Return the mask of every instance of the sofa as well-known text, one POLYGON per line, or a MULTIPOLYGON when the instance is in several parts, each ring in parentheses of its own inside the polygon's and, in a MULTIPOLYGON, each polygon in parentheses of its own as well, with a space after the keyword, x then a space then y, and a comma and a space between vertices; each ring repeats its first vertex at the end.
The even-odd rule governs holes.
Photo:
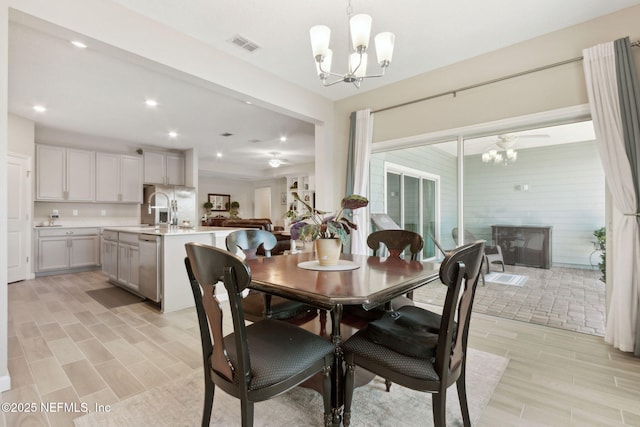
MULTIPOLYGON (((271 232, 276 236, 277 242, 276 246, 272 251, 272 255, 281 255, 285 250, 289 250, 291 245, 290 236, 282 234, 284 228, 280 226, 274 226, 269 218, 261 218, 233 219, 226 217, 221 218, 209 218, 202 223, 202 225, 213 226, 239 228, 253 228, 260 229, 271 232)), ((264 250, 260 247, 257 253, 260 255, 264 255, 264 250)))

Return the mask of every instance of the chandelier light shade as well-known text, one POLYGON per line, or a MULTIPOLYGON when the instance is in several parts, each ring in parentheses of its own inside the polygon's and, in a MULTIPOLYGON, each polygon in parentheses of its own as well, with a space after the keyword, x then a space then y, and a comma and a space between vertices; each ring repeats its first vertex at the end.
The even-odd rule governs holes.
POLYGON ((353 50, 356 52, 364 52, 368 47, 371 29, 372 21, 371 16, 364 14, 358 14, 350 18, 350 26, 353 50))
POLYGON ((367 65, 368 57, 367 52, 371 32, 372 20, 370 15, 363 14, 351 15, 351 2, 349 1, 347 12, 351 37, 351 49, 348 56, 348 71, 344 74, 335 73, 331 71, 332 57, 332 52, 329 47, 331 34, 330 28, 324 25, 318 25, 311 27, 310 32, 312 51, 316 64, 316 71, 324 86, 331 86, 340 82, 351 83, 358 88, 364 79, 383 76, 392 59, 395 40, 394 34, 389 32, 383 32, 376 35, 375 40, 377 60, 382 72, 374 75, 367 75, 367 65), (334 77, 334 81, 329 81, 330 77, 334 77))
POLYGON ((389 65, 392 59, 395 40, 395 35, 390 32, 383 32, 376 35, 375 40, 376 50, 378 63, 381 67, 385 67, 389 65))
POLYGON ((310 29, 310 34, 313 54, 315 58, 319 56, 326 57, 329 52, 329 47, 330 37, 331 31, 329 27, 322 25, 316 25, 310 29))

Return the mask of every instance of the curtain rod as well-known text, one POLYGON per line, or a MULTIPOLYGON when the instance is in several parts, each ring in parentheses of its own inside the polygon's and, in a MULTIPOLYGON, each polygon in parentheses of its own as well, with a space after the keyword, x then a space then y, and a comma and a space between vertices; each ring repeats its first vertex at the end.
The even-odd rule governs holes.
MULTIPOLYGON (((583 56, 578 57, 562 61, 531 69, 490 80, 452 90, 447 91, 421 98, 372 111, 370 114, 382 112, 393 109, 398 108, 417 103, 449 95, 456 97, 457 93, 507 80, 526 75, 580 61, 583 61, 583 56)), ((640 40, 631 42, 631 47, 640 47, 640 40)))

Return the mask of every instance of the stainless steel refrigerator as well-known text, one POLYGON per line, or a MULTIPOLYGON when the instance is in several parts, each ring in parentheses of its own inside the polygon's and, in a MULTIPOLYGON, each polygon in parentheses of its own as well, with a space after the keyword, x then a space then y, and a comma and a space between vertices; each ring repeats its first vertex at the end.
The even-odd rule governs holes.
POLYGON ((191 187, 168 185, 144 185, 144 203, 141 210, 141 223, 150 225, 161 224, 169 224, 169 220, 173 218, 173 224, 181 226, 187 221, 190 226, 196 226, 198 218, 197 200, 197 196, 195 188, 191 187), (152 206, 151 213, 149 213, 149 204, 152 206))

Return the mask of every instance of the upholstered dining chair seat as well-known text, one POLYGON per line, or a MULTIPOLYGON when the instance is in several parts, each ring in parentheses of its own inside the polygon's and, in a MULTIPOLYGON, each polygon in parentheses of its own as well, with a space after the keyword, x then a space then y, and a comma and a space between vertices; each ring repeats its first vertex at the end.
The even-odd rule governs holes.
MULTIPOLYGON (((269 315, 271 319, 282 320, 301 318, 307 319, 312 316, 316 315, 316 309, 300 302, 277 296, 271 296, 269 315)), ((243 300, 243 307, 247 320, 254 321, 259 321, 265 317, 265 297, 262 292, 250 291, 248 295, 243 300)))
MULTIPOLYGON (((327 340, 318 340, 316 335, 288 323, 275 320, 266 319, 246 327, 248 349, 251 356, 251 378, 249 384, 249 390, 255 390, 274 385, 289 379, 293 376, 308 369, 320 359, 333 352, 335 347, 327 340)), ((235 343, 235 334, 231 333, 224 338, 228 356, 233 365, 237 367, 237 357, 235 343)))
POLYGON ((400 374, 406 376, 408 381, 412 379, 417 379, 429 381, 438 381, 439 379, 433 365, 432 359, 418 358, 399 353, 383 345, 375 343, 367 337, 366 330, 360 330, 343 344, 343 351, 356 353, 365 357, 380 368, 379 375, 384 376, 384 370, 387 369, 394 372, 394 377, 400 374))

